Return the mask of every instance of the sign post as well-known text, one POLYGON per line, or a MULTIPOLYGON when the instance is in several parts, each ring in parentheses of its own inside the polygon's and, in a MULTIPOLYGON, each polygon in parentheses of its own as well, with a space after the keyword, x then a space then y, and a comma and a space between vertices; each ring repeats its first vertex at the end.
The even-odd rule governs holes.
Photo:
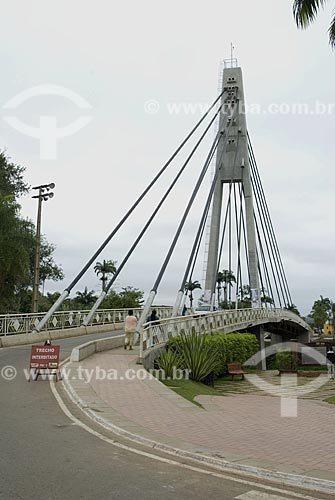
POLYGON ((48 375, 56 375, 56 379, 57 381, 61 379, 61 376, 59 368, 59 360, 60 346, 55 346, 49 345, 43 346, 33 345, 31 349, 30 365, 30 369, 28 381, 30 381, 30 375, 32 375, 33 380, 37 380, 38 376, 41 374, 41 370, 46 370, 48 375))

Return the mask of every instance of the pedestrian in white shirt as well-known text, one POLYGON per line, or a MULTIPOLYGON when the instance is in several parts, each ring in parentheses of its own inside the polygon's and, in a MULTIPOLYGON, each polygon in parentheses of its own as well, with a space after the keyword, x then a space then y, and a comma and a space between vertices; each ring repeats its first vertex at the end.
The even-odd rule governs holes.
POLYGON ((138 322, 136 316, 133 315, 133 310, 128 310, 128 315, 125 320, 125 340, 124 349, 127 349, 127 345, 130 351, 131 350, 133 349, 134 338, 135 330, 136 332, 137 322, 138 322))

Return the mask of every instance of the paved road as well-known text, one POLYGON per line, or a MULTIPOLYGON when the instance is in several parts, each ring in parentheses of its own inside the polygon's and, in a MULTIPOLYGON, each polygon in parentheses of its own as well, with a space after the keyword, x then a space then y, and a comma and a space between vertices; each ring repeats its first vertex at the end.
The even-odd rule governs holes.
MULTIPOLYGON (((0 350, 0 369, 7 365, 13 365, 19 373, 13 381, 7 381, 0 377, 1 412, 0 455, 0 500, 109 500, 113 499, 128 500, 137 498, 154 499, 200 500, 209 499, 231 500, 239 497, 243 500, 279 500, 266 495, 270 493, 285 498, 293 498, 275 490, 271 491, 260 488, 254 484, 246 484, 214 476, 151 459, 116 447, 94 436, 69 420, 61 410, 54 397, 47 381, 27 382, 23 374, 23 369, 28 367, 30 346, 0 350)), ((74 346, 91 339, 88 335, 84 337, 60 341, 62 358, 66 357, 74 346)), ((310 496, 320 499, 328 496, 316 494, 310 496)), ((112 334, 103 334, 101 338, 112 334)))

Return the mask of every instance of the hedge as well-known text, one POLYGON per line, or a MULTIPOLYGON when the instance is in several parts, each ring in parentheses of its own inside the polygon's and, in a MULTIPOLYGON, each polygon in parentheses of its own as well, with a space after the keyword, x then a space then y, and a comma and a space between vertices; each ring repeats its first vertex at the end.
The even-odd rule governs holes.
MULTIPOLYGON (((230 334, 211 334, 205 335, 205 338, 210 347, 209 352, 215 353, 219 356, 220 362, 218 369, 215 371, 215 375, 220 376, 224 375, 227 371, 227 363, 234 362, 243 364, 260 349, 258 341, 255 335, 251 334, 232 333, 230 334)), ((177 346, 177 343, 180 342, 180 337, 174 337, 169 340, 167 344, 168 349, 175 351, 177 346)))

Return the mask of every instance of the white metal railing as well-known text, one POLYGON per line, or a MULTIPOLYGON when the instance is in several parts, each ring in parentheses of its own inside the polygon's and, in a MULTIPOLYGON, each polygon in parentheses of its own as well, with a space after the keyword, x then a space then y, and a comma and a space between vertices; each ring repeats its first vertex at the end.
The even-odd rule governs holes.
MULTIPOLYGON (((46 314, 44 311, 39 313, 10 314, 4 315, 0 315, 0 336, 27 333, 32 331, 46 314)), ((58 311, 53 314, 42 330, 54 330, 72 328, 81 326, 89 311, 87 310, 81 310, 77 311, 58 311)), ((90 321, 89 326, 93 326, 107 324, 123 323, 128 312, 128 309, 103 309, 97 310, 90 321)), ((160 307, 154 306, 159 317, 163 320, 171 315, 172 307, 166 306, 160 307)), ((133 308, 134 314, 138 316, 142 313, 142 308, 133 308)))
POLYGON ((243 327, 251 327, 263 320, 267 322, 272 319, 277 321, 284 320, 294 322, 309 331, 310 327, 304 320, 297 315, 285 309, 253 309, 223 310, 211 313, 207 315, 190 315, 164 319, 160 320, 159 324, 144 323, 140 338, 140 357, 142 357, 143 352, 159 344, 164 344, 169 338, 180 335, 182 331, 187 334, 194 332, 199 333, 207 333, 212 331, 216 331, 228 326, 243 327))

